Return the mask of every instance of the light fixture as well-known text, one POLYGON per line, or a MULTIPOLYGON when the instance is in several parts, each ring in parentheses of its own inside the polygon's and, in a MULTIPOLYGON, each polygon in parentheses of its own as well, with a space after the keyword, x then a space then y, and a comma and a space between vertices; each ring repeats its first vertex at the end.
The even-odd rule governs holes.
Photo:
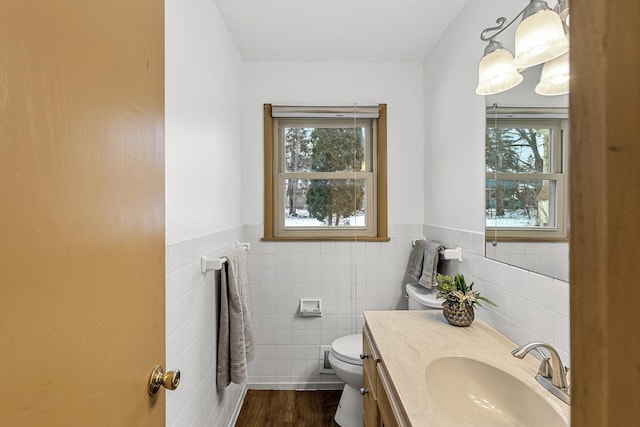
POLYGON ((509 50, 505 49, 501 43, 491 40, 485 51, 484 55, 479 66, 479 83, 476 89, 477 95, 489 95, 502 92, 512 88, 522 82, 523 77, 516 69, 513 62, 514 58, 509 50))
POLYGON ((540 81, 535 88, 535 92, 540 95, 550 96, 557 95, 561 95, 569 93, 569 54, 568 52, 563 55, 550 61, 545 63, 542 69, 540 81))
MULTIPOLYGON (((498 26, 485 29, 481 34, 481 40, 489 42, 479 66, 479 83, 475 93, 482 95, 490 95, 502 92, 518 85, 523 79, 519 72, 529 67, 551 61, 562 56, 569 51, 569 43, 559 13, 562 12, 564 16, 568 18, 568 0, 561 0, 556 7, 556 11, 550 9, 545 0, 530 0, 529 4, 514 18, 506 25, 507 19, 503 17, 498 18, 496 22, 498 26), (515 42, 516 50, 515 58, 495 38, 513 24, 521 15, 522 19, 516 30, 515 42)), ((552 75, 553 81, 557 81, 561 78, 556 70, 554 74, 548 74, 555 68, 551 63, 546 74, 552 75)), ((558 89, 542 89, 550 86, 547 80, 541 87, 542 92, 553 92, 558 89)), ((558 62, 564 64, 564 60, 558 62)))
POLYGON ((559 0, 554 10, 555 11, 557 12, 561 19, 567 27, 570 25, 569 14, 569 1, 567 0, 559 0))
POLYGON ((513 64, 519 69, 523 69, 549 61, 567 52, 569 48, 569 43, 565 35, 560 16, 549 8, 545 0, 531 0, 530 4, 523 10, 523 18, 516 30, 515 40, 516 52, 513 64))

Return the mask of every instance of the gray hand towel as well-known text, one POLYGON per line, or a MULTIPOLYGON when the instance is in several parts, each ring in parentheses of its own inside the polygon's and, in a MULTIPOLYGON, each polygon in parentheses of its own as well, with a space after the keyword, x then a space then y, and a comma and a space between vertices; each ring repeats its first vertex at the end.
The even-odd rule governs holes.
POLYGON ((218 342, 217 367, 217 388, 225 388, 230 382, 241 383, 246 380, 247 372, 247 362, 254 358, 253 331, 249 303, 248 280, 245 249, 234 249, 226 257, 227 261, 221 271, 220 296, 220 316, 218 342))
POLYGON ((427 240, 418 240, 414 243, 412 251, 411 251, 406 269, 404 281, 405 284, 409 283, 413 284, 417 284, 422 274, 423 265, 425 249, 427 248, 427 240))
POLYGON ((437 268, 440 254, 439 253, 441 249, 444 249, 444 245, 436 242, 428 242, 424 251, 424 257, 421 275, 418 283, 423 286, 429 289, 436 285, 437 268))

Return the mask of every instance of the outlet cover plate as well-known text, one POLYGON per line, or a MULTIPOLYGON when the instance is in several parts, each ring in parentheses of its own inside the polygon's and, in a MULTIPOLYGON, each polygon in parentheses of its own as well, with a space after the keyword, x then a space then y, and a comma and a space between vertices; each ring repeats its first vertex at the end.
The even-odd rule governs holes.
POLYGON ((335 373, 331 366, 329 359, 329 355, 331 350, 331 345, 321 345, 319 349, 320 374, 331 374, 335 373))

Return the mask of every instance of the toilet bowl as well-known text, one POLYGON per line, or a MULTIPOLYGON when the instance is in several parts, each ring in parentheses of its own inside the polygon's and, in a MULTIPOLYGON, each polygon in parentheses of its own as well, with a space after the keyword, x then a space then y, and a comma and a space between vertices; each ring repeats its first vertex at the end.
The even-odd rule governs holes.
POLYGON ((334 419, 337 424, 341 427, 351 427, 362 426, 362 398, 359 391, 363 384, 362 376, 363 372, 362 361, 359 356, 362 351, 362 334, 353 334, 336 339, 332 344, 329 359, 331 366, 335 372, 336 376, 345 383, 334 419))
MULTIPOLYGON (((363 423, 362 404, 362 397, 359 390, 363 385, 363 368, 360 356, 362 349, 362 334, 354 334, 337 338, 332 344, 329 359, 331 365, 337 377, 345 383, 339 404, 334 417, 335 422, 341 427, 362 427, 363 423)), ((406 284, 406 290, 409 301, 409 310, 430 310, 442 308, 442 300, 436 300, 437 290, 429 290, 421 286, 406 284)))

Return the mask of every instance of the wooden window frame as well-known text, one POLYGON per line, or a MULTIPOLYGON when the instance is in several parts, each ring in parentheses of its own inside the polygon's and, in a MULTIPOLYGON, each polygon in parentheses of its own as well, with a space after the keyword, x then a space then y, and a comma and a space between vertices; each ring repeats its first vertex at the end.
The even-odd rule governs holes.
POLYGON ((273 104, 264 104, 264 232, 262 240, 271 241, 389 241, 388 232, 387 201, 387 104, 379 104, 378 109, 378 114, 373 131, 375 135, 373 143, 373 168, 374 178, 370 191, 373 191, 372 204, 375 223, 368 234, 360 230, 355 229, 339 230, 335 228, 318 228, 311 230, 289 230, 283 232, 282 222, 277 219, 282 215, 278 212, 279 198, 276 187, 280 181, 278 177, 279 170, 278 157, 278 142, 275 136, 277 131, 276 120, 273 116, 273 104))
POLYGON ((497 176, 498 180, 547 180, 555 182, 555 202, 553 209, 556 222, 555 227, 493 227, 485 222, 485 235, 486 241, 491 241, 497 238, 502 241, 549 242, 568 242, 569 238, 568 187, 567 180, 566 155, 569 143, 568 131, 569 127, 568 118, 548 117, 539 117, 537 118, 511 118, 487 119, 487 127, 508 123, 516 125, 529 125, 550 127, 553 131, 551 171, 542 173, 502 173, 486 172, 486 179, 493 179, 497 176))

